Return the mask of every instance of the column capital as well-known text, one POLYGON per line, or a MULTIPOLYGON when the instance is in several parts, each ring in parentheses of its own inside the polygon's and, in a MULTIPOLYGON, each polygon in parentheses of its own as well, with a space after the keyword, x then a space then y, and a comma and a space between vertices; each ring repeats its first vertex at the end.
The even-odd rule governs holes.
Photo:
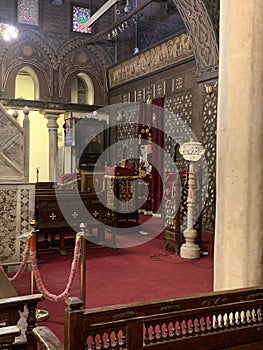
POLYGON ((45 117, 48 121, 47 126, 49 130, 53 130, 58 128, 57 118, 58 119, 60 115, 58 112, 57 114, 55 113, 45 112, 44 115, 45 117))
POLYGON ((28 106, 26 106, 23 108, 24 120, 29 120, 29 116, 30 110, 28 106))

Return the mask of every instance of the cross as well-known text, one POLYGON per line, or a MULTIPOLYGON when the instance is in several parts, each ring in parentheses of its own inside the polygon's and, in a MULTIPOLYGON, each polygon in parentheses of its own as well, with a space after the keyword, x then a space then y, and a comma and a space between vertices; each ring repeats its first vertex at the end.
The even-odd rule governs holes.
POLYGON ((52 214, 50 216, 51 220, 53 220, 57 217, 52 211, 52 214))
POLYGON ((73 212, 75 213, 72 213, 73 218, 76 219, 77 218, 79 214, 75 211, 73 212))
POLYGON ((99 213, 96 209, 93 213, 93 216, 96 218, 99 214, 99 213))

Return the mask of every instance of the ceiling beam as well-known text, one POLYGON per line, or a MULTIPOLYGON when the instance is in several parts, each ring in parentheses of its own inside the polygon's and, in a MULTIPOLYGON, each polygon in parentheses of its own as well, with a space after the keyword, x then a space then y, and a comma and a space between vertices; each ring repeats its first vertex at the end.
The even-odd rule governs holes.
POLYGON ((99 10, 98 10, 89 18, 87 22, 87 26, 89 27, 96 21, 106 12, 114 5, 121 0, 108 0, 105 4, 100 7, 99 10))

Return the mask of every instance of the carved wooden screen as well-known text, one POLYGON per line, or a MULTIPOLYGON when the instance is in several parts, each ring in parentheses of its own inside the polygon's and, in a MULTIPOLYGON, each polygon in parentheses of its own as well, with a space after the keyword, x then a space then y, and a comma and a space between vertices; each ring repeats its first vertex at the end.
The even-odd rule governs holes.
POLYGON ((0 137, 0 182, 18 182, 16 181, 24 182, 25 178, 25 171, 26 171, 24 162, 25 158, 24 139, 24 129, 20 125, 15 119, 7 113, 3 106, 0 105, 0 126, 1 130, 0 137))

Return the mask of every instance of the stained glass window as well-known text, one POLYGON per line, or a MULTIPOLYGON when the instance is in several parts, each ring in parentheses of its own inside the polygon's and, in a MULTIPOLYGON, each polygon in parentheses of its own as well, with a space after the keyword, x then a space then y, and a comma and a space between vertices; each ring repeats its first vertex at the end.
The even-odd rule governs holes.
POLYGON ((72 17, 73 29, 72 27, 73 32, 84 33, 91 33, 91 27, 90 29, 87 25, 87 22, 90 17, 90 10, 89 8, 77 6, 73 5, 72 10, 72 17))
POLYGON ((39 0, 17 0, 17 22, 22 24, 35 25, 39 25, 39 0))

